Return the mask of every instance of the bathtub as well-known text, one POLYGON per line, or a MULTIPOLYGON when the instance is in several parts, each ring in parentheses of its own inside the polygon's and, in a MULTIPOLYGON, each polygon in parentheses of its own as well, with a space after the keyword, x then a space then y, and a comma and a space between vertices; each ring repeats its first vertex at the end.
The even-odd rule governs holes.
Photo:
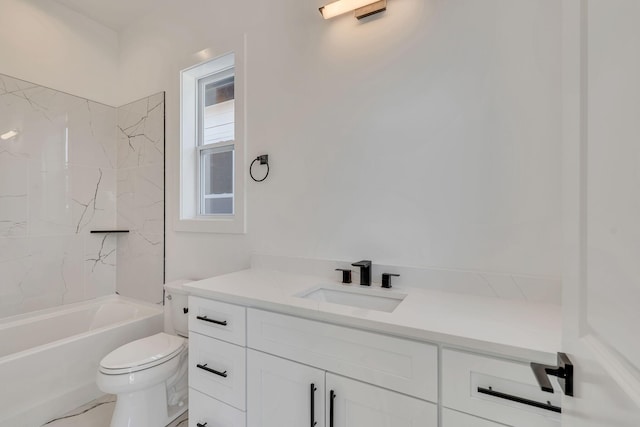
POLYGON ((114 295, 76 304, 41 311, 0 320, 0 427, 38 427, 49 420, 98 397, 102 394, 94 383, 100 359, 116 348, 133 340, 161 332, 163 327, 163 313, 161 307, 114 295))

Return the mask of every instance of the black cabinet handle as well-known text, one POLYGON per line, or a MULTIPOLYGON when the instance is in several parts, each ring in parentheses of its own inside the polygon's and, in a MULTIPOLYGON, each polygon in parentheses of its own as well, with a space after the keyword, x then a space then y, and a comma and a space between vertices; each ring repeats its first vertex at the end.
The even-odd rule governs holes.
POLYGON ((310 385, 310 427, 314 427, 317 423, 315 420, 315 391, 317 390, 313 382, 310 385))
POLYGON ((553 405, 550 402, 544 403, 539 402, 516 396, 511 395, 493 390, 492 387, 487 388, 479 387, 477 389, 478 393, 484 394, 507 400, 531 406, 547 410, 554 412, 561 413, 561 408, 553 405))
POLYGON ((206 371, 225 378, 228 376, 227 373, 227 371, 221 372, 215 370, 208 367, 207 368, 207 364, 201 365, 203 364, 197 364, 196 367, 202 369, 206 371))
POLYGON ((206 427, 208 423, 206 421, 204 424, 198 423, 195 425, 198 427, 206 427))
POLYGON ((330 392, 330 411, 329 417, 330 415, 329 423, 329 427, 334 427, 334 400, 336 396, 335 392, 332 389, 330 392))
POLYGON ((227 321, 220 321, 212 319, 210 319, 206 316, 199 316, 195 317, 199 320, 200 320, 224 326, 227 326, 227 321))

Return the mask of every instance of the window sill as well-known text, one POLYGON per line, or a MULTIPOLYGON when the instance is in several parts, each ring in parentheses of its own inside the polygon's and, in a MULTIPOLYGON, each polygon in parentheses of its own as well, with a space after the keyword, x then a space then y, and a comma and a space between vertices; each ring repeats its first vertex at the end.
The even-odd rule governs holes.
POLYGON ((203 217, 201 218, 195 218, 181 219, 174 221, 174 231, 179 232, 213 233, 228 234, 246 234, 246 228, 244 222, 237 218, 209 218, 203 217))

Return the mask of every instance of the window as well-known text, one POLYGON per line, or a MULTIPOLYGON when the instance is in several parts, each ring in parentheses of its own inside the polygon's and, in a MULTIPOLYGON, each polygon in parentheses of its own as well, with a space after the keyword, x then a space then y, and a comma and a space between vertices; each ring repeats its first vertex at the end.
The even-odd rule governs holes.
POLYGON ((235 80, 234 69, 230 68, 199 80, 198 100, 198 159, 200 183, 199 188, 199 215, 234 215, 234 183, 235 103, 234 94, 235 80))
POLYGON ((181 156, 180 207, 179 218, 174 227, 179 231, 202 231, 232 233, 245 233, 244 216, 244 138, 242 87, 239 74, 241 70, 235 60, 235 54, 230 53, 183 71, 181 75, 182 92, 181 99, 181 156))

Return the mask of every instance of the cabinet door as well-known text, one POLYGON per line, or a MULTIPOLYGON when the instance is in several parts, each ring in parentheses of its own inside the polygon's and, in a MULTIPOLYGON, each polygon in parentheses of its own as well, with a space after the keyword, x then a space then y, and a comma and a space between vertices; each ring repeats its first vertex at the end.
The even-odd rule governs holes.
POLYGON ((324 427, 325 387, 325 375, 324 371, 252 350, 248 350, 247 355, 247 409, 247 426, 252 427, 324 427))
POLYGON ((414 398, 364 383, 327 373, 326 378, 326 399, 328 399, 326 407, 327 427, 437 427, 438 422, 436 405, 414 398))

